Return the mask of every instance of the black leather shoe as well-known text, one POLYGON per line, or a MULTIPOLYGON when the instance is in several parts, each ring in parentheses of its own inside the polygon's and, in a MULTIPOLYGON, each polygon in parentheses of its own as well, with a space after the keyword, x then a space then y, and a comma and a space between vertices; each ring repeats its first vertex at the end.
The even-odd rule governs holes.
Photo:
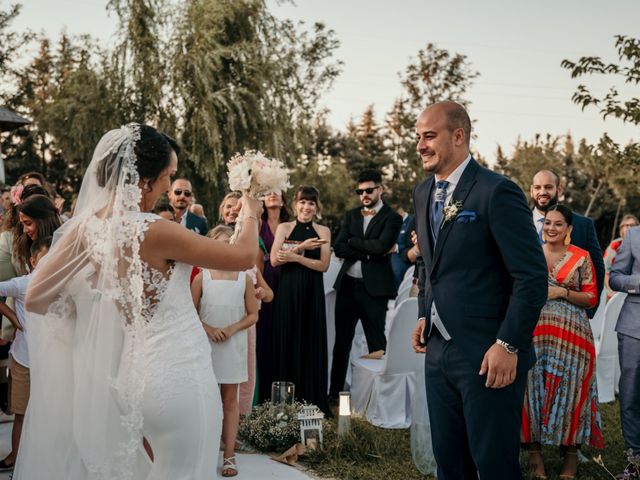
POLYGON ((8 464, 6 463, 6 459, 4 459, 0 461, 0 471, 10 471, 14 469, 14 464, 8 464))

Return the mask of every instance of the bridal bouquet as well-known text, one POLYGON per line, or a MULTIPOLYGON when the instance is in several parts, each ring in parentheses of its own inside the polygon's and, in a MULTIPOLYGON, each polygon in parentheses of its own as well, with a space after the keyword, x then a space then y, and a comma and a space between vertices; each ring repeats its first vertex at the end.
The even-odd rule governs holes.
MULTIPOLYGON (((288 171, 282 162, 277 160, 268 158, 258 151, 249 150, 241 154, 237 154, 227 163, 229 186, 232 191, 238 191, 247 192, 250 197, 260 201, 271 192, 283 192, 290 188, 288 171)), ((239 216, 230 243, 234 244, 243 227, 243 218, 239 216)))
POLYGON ((248 150, 242 154, 237 154, 227 163, 229 186, 232 191, 247 191, 250 197, 260 200, 264 198, 267 194, 275 192, 283 192, 292 186, 289 183, 288 171, 282 162, 278 160, 268 158, 259 151, 248 150))

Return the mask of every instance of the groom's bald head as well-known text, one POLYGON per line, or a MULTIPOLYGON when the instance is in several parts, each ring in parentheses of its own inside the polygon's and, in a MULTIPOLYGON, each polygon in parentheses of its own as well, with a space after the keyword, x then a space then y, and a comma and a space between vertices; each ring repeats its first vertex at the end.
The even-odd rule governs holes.
POLYGON ((445 116, 447 127, 450 133, 454 133, 456 129, 463 129, 466 143, 467 147, 470 145, 471 129, 471 123, 470 118, 465 108, 458 103, 451 101, 442 101, 431 105, 425 109, 423 113, 431 110, 445 116))
POLYGON ((416 123, 417 146, 416 148, 423 162, 423 167, 425 171, 445 178, 469 156, 469 148, 471 129, 471 125, 469 117, 463 106, 450 100, 433 104, 426 108, 419 116, 416 123))

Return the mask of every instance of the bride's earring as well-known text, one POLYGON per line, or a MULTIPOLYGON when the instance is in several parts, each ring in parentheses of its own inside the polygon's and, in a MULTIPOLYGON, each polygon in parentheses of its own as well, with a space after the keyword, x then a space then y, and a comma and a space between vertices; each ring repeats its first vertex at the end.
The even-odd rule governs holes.
POLYGON ((145 181, 143 185, 143 190, 147 191, 151 190, 150 186, 149 181, 145 181))

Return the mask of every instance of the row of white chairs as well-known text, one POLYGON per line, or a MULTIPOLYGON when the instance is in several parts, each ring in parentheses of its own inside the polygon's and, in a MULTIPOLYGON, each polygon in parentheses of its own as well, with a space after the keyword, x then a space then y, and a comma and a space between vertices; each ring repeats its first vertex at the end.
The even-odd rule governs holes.
MULTIPOLYGON (((414 393, 417 377, 422 371, 423 356, 414 353, 410 343, 411 334, 417 318, 417 298, 409 298, 412 284, 413 266, 406 273, 404 279, 399 288, 399 293, 396 299, 389 302, 385 330, 387 341, 387 351, 381 360, 360 358, 369 352, 361 323, 358 322, 352 346, 350 361, 346 382, 351 391, 352 403, 352 410, 363 415, 372 424, 387 428, 408 428, 411 423, 411 400, 414 393)), ((325 301, 327 324, 327 333, 329 376, 332 362, 332 353, 335 340, 335 307, 336 293, 333 287, 342 263, 338 258, 332 257, 328 271, 324 275, 325 301)))

